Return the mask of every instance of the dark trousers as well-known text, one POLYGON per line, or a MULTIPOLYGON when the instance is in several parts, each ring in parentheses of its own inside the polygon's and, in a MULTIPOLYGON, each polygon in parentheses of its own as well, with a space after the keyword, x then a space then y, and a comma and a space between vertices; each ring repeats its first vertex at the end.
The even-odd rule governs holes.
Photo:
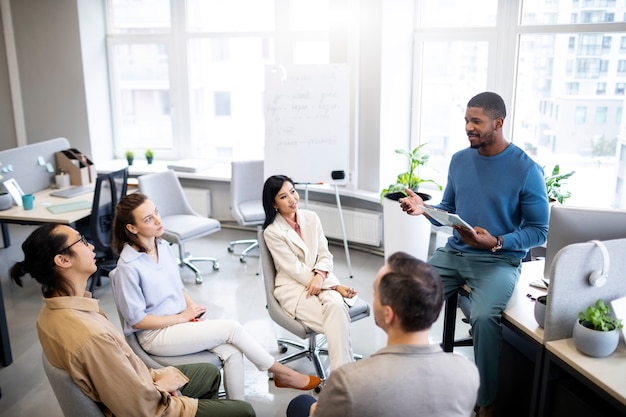
POLYGON ((189 381, 181 390, 182 395, 189 397, 198 399, 198 408, 196 416, 201 417, 252 417, 256 415, 254 410, 250 404, 244 401, 234 400, 219 400, 218 396, 221 378, 219 369, 213 365, 206 363, 198 363, 175 366, 189 378, 189 381))

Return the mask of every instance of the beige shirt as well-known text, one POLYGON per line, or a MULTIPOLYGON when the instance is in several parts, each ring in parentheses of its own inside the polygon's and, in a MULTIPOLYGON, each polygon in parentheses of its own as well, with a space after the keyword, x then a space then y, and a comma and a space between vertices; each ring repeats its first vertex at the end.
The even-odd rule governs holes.
POLYGON ((133 352, 121 334, 106 317, 99 307, 98 302, 87 292, 85 297, 56 297, 44 299, 45 304, 37 318, 37 330, 44 353, 52 365, 67 371, 75 382, 85 394, 98 403, 106 416, 195 416, 198 404, 197 399, 186 397, 173 397, 153 382, 153 377, 163 370, 150 370, 133 352))

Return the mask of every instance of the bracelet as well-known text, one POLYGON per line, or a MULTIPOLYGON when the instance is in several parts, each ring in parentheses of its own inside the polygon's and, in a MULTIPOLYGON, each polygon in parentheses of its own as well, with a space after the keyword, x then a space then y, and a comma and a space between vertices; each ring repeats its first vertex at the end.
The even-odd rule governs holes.
POLYGON ((501 237, 496 237, 496 241, 497 241, 495 246, 491 248, 491 252, 495 252, 494 253, 499 250, 502 249, 502 241, 501 237))

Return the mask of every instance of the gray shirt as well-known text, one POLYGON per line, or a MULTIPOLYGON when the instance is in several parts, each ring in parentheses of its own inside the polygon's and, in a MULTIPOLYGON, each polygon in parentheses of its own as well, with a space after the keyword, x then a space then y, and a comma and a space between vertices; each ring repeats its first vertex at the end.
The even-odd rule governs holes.
POLYGON ((368 417, 417 416, 466 417, 470 416, 476 403, 479 381, 477 367, 470 361, 461 355, 443 352, 439 345, 432 344, 428 346, 394 345, 383 348, 370 357, 338 368, 331 373, 319 397, 315 417, 368 417))

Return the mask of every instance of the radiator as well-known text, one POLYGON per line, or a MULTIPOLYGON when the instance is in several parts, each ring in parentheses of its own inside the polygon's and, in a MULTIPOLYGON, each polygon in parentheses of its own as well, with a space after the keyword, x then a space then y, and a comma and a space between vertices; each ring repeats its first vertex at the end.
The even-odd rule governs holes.
MULTIPOLYGON (((347 209, 342 206, 343 217, 348 241, 379 247, 382 242, 382 213, 351 208, 347 209)), ((313 202, 309 202, 308 209, 317 213, 320 218, 325 234, 329 238, 344 240, 338 206, 313 202)), ((303 203, 300 207, 304 207, 303 203)))
POLYGON ((210 190, 206 189, 184 187, 183 190, 188 202, 194 211, 203 216, 210 217, 211 213, 211 203, 210 190))

